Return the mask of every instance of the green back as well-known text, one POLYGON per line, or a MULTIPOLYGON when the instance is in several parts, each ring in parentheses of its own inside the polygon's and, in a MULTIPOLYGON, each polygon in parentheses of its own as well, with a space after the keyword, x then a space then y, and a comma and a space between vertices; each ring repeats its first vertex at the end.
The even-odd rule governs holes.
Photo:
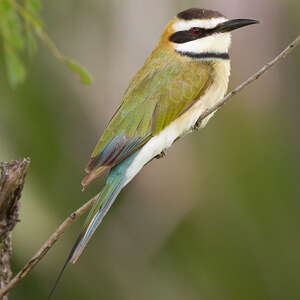
POLYGON ((156 49, 146 61, 144 65, 132 79, 121 101, 120 106, 108 125, 96 146, 92 154, 92 158, 98 156, 113 139, 118 136, 124 137, 130 141, 137 138, 139 142, 134 144, 131 150, 131 153, 135 151, 152 136, 156 135, 179 116, 201 97, 201 95, 212 82, 212 65, 208 62, 183 59, 176 54, 170 55, 170 51, 166 49, 156 49))

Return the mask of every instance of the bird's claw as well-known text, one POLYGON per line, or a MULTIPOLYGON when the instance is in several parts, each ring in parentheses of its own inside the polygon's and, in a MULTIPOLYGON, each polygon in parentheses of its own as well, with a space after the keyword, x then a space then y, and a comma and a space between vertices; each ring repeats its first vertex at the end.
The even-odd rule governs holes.
POLYGON ((194 132, 195 131, 199 130, 201 125, 201 120, 200 122, 198 121, 197 120, 193 127, 194 132))
POLYGON ((161 153, 154 157, 157 159, 158 159, 162 158, 166 156, 166 152, 164 149, 161 153))

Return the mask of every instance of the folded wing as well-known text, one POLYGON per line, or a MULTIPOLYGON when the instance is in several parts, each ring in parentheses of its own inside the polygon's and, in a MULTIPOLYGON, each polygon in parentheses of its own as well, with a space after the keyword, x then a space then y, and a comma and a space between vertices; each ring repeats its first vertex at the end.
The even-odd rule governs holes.
POLYGON ((107 126, 103 134, 99 140, 91 156, 91 158, 86 168, 87 175, 82 182, 83 188, 97 177, 106 169, 110 169, 136 151, 146 143, 151 137, 156 135, 189 108, 196 102, 201 100, 201 96, 211 84, 213 80, 212 75, 212 68, 209 62, 183 62, 175 58, 170 57, 165 63, 159 63, 159 59, 147 64, 147 60, 142 70, 141 68, 131 81, 121 101, 119 108, 107 126))

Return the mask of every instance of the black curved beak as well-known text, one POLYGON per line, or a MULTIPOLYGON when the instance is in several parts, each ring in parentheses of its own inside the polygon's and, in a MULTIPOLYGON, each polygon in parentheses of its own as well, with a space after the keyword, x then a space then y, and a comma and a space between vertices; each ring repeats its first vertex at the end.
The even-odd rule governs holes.
POLYGON ((259 22, 260 21, 249 19, 234 19, 225 22, 219 25, 215 30, 217 32, 223 33, 224 32, 229 32, 242 27, 254 24, 258 24, 259 22))

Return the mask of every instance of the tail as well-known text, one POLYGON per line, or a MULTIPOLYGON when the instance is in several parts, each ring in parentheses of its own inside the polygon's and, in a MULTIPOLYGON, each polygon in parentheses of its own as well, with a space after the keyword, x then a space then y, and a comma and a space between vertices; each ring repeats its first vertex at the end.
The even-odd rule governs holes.
POLYGON ((102 221, 104 217, 114 202, 114 201, 124 186, 127 179, 126 175, 126 171, 136 154, 129 157, 113 168, 111 170, 105 186, 104 186, 91 210, 84 224, 84 229, 79 235, 67 258, 67 259, 56 280, 54 285, 49 294, 48 299, 50 299, 54 292, 58 283, 62 277, 63 273, 69 262, 74 263, 76 262, 82 253, 91 237, 95 231, 102 221))
POLYGON ((79 241, 74 248, 71 256, 69 260, 71 263, 75 263, 78 259, 82 253, 91 237, 95 231, 102 221, 104 217, 112 205, 114 201, 122 189, 124 180, 124 176, 120 175, 114 176, 114 174, 110 174, 110 175, 96 202, 90 212, 86 220, 84 225, 84 229, 78 237, 79 241))

